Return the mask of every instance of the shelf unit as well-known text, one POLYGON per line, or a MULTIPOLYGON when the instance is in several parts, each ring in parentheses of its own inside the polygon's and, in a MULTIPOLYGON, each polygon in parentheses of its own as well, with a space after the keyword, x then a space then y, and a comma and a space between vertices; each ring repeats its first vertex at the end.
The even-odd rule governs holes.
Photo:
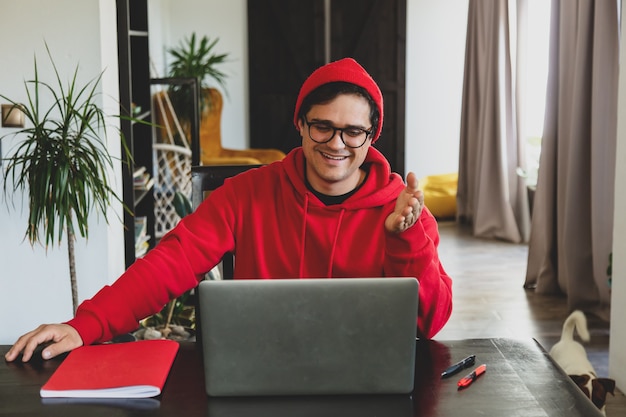
POLYGON ((127 268, 148 249, 154 247, 154 200, 151 189, 151 178, 153 174, 153 163, 151 114, 151 101, 148 20, 148 0, 117 0, 118 48, 119 60, 120 116, 131 116, 133 120, 121 119, 121 128, 129 155, 124 155, 123 161, 130 155, 130 166, 124 165, 122 170, 123 188, 123 201, 132 213, 124 212, 124 225, 125 263, 127 268), (140 238, 136 238, 135 223, 138 219, 145 219, 145 227, 142 232, 148 236, 147 245, 141 245, 140 238), (136 175, 142 170, 148 177, 142 181, 137 179, 143 177, 136 175))

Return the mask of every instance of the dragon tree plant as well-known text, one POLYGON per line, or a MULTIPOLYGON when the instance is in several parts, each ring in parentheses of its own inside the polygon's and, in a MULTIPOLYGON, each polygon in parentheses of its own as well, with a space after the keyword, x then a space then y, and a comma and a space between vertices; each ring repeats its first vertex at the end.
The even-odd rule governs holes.
POLYGON ((0 94, 2 98, 10 102, 11 111, 23 111, 27 127, 1 137, 16 136, 19 140, 14 150, 3 160, 6 165, 3 177, 4 193, 20 191, 28 194, 28 221, 25 236, 33 247, 36 243, 45 244, 46 251, 51 244, 61 243, 63 236, 67 233, 67 240, 73 309, 75 313, 78 303, 74 244, 77 233, 84 238, 88 238, 88 216, 93 211, 102 214, 107 222, 107 209, 113 200, 122 201, 112 188, 108 179, 108 170, 114 165, 103 137, 105 129, 105 114, 98 102, 100 94, 97 90, 103 73, 83 85, 77 83, 78 65, 67 84, 62 81, 47 44, 46 49, 56 77, 53 84, 40 79, 35 55, 34 62, 34 79, 25 81, 26 104, 0 94))

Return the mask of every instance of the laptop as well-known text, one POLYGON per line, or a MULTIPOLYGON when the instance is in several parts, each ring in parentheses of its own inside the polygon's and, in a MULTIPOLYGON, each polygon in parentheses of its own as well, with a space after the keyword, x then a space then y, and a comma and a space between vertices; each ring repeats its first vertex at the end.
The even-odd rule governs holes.
POLYGON ((206 391, 209 396, 257 396, 383 394, 406 394, 412 392, 414 383, 418 281, 414 278, 393 278, 299 279, 202 281, 199 285, 200 319, 206 391))

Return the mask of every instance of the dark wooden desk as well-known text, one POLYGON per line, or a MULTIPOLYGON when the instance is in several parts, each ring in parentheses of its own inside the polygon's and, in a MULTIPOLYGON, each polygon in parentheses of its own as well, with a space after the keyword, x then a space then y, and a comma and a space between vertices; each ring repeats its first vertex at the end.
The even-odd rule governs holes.
MULTIPOLYGON (((416 385, 413 396, 292 397, 288 398, 209 398, 205 395, 201 356, 194 344, 182 344, 161 396, 155 399, 127 400, 81 400, 57 399, 44 402, 39 395, 39 389, 63 359, 47 361, 34 359, 28 364, 0 362, 0 416, 47 416, 80 417, 149 416, 278 417, 315 416, 360 417, 377 416, 394 417, 427 416, 564 416, 573 417, 602 415, 561 370, 555 366, 544 350, 533 341, 520 341, 504 339, 483 339, 456 341, 419 341, 417 345, 416 385), (477 364, 487 363, 487 372, 466 390, 457 391, 456 382, 465 372, 443 381, 439 375, 451 363, 470 354, 475 354, 477 364)), ((0 346, 0 352, 3 356, 9 346, 0 346)))

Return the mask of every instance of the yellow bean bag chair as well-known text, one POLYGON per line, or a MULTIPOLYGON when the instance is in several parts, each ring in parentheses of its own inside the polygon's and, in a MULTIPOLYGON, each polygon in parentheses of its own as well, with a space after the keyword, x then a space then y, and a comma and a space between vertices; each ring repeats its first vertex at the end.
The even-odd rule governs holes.
POLYGON ((448 173, 450 174, 430 175, 421 179, 419 185, 424 194, 424 202, 426 206, 437 219, 447 219, 456 217, 456 198, 458 178, 458 173, 448 173))

